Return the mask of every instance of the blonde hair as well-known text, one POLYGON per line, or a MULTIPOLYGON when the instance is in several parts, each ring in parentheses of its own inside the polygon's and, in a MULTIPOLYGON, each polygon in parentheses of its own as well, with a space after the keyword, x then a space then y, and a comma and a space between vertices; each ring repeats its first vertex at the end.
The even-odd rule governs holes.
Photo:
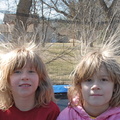
POLYGON ((37 52, 37 49, 35 48, 38 48, 35 44, 34 42, 29 42, 28 44, 25 42, 19 41, 23 43, 20 44, 12 43, 13 44, 9 43, 1 44, 1 48, 3 46, 7 49, 2 49, 0 63, 0 109, 4 110, 8 109, 14 104, 14 100, 10 89, 9 78, 10 74, 12 74, 15 69, 19 68, 23 68, 26 64, 28 62, 32 63, 31 64, 31 67, 34 66, 38 74, 39 78, 39 87, 37 88, 35 98, 37 107, 38 106, 43 106, 47 104, 51 101, 55 101, 54 94, 51 82, 45 67, 45 65, 40 57, 37 52))
POLYGON ((105 67, 107 71, 110 76, 111 80, 113 81, 115 85, 114 86, 114 91, 111 99, 109 103, 111 107, 115 107, 120 105, 120 65, 118 59, 118 58, 120 59, 118 52, 119 53, 120 53, 119 50, 120 50, 118 46, 114 46, 119 42, 112 41, 111 43, 104 44, 104 46, 103 46, 98 49, 91 50, 91 51, 84 56, 83 56, 81 60, 73 72, 72 75, 73 79, 72 77, 73 82, 71 87, 68 91, 68 97, 71 103, 73 103, 74 93, 78 95, 79 99, 78 105, 79 104, 80 106, 83 102, 84 101, 82 96, 81 89, 81 82, 92 77, 95 72, 100 69, 101 66, 103 66, 105 67))

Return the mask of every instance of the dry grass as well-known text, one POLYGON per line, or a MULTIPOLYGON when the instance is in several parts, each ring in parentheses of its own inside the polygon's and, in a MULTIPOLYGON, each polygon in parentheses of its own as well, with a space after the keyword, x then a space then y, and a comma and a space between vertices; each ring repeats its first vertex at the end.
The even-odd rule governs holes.
POLYGON ((47 69, 50 77, 54 85, 55 84, 70 84, 71 82, 70 78, 69 77, 75 66, 77 62, 77 58, 76 56, 79 52, 79 46, 81 45, 77 44, 74 47, 72 43, 56 43, 52 44, 48 43, 44 49, 43 51, 44 51, 43 57, 44 61, 46 64, 47 69))

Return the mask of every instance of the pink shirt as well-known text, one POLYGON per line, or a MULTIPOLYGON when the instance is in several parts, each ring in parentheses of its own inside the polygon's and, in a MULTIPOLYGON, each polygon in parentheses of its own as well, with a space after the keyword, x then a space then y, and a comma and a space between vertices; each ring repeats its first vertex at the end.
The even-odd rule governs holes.
MULTIPOLYGON (((57 119, 58 120, 93 120, 85 111, 81 106, 76 106, 78 107, 66 107, 59 115, 57 119)), ((120 107, 117 107, 109 109, 94 119, 95 120, 120 120, 120 107)))

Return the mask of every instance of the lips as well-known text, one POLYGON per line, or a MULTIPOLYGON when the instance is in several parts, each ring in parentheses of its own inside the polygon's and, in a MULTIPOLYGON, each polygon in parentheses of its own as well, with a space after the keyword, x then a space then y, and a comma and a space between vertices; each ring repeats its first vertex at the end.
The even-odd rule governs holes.
POLYGON ((20 84, 19 87, 28 87, 32 85, 29 84, 20 84))
POLYGON ((91 94, 93 95, 89 95, 92 96, 103 96, 100 94, 91 94))

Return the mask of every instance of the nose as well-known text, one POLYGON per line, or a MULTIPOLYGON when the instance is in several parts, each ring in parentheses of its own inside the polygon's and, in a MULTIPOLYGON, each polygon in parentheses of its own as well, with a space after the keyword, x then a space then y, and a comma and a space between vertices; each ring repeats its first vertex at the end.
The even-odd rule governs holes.
POLYGON ((23 72, 21 76, 21 79, 24 80, 29 80, 29 77, 27 73, 25 72, 23 72))
POLYGON ((100 88, 99 82, 95 81, 92 86, 91 89, 94 90, 99 90, 100 88))

